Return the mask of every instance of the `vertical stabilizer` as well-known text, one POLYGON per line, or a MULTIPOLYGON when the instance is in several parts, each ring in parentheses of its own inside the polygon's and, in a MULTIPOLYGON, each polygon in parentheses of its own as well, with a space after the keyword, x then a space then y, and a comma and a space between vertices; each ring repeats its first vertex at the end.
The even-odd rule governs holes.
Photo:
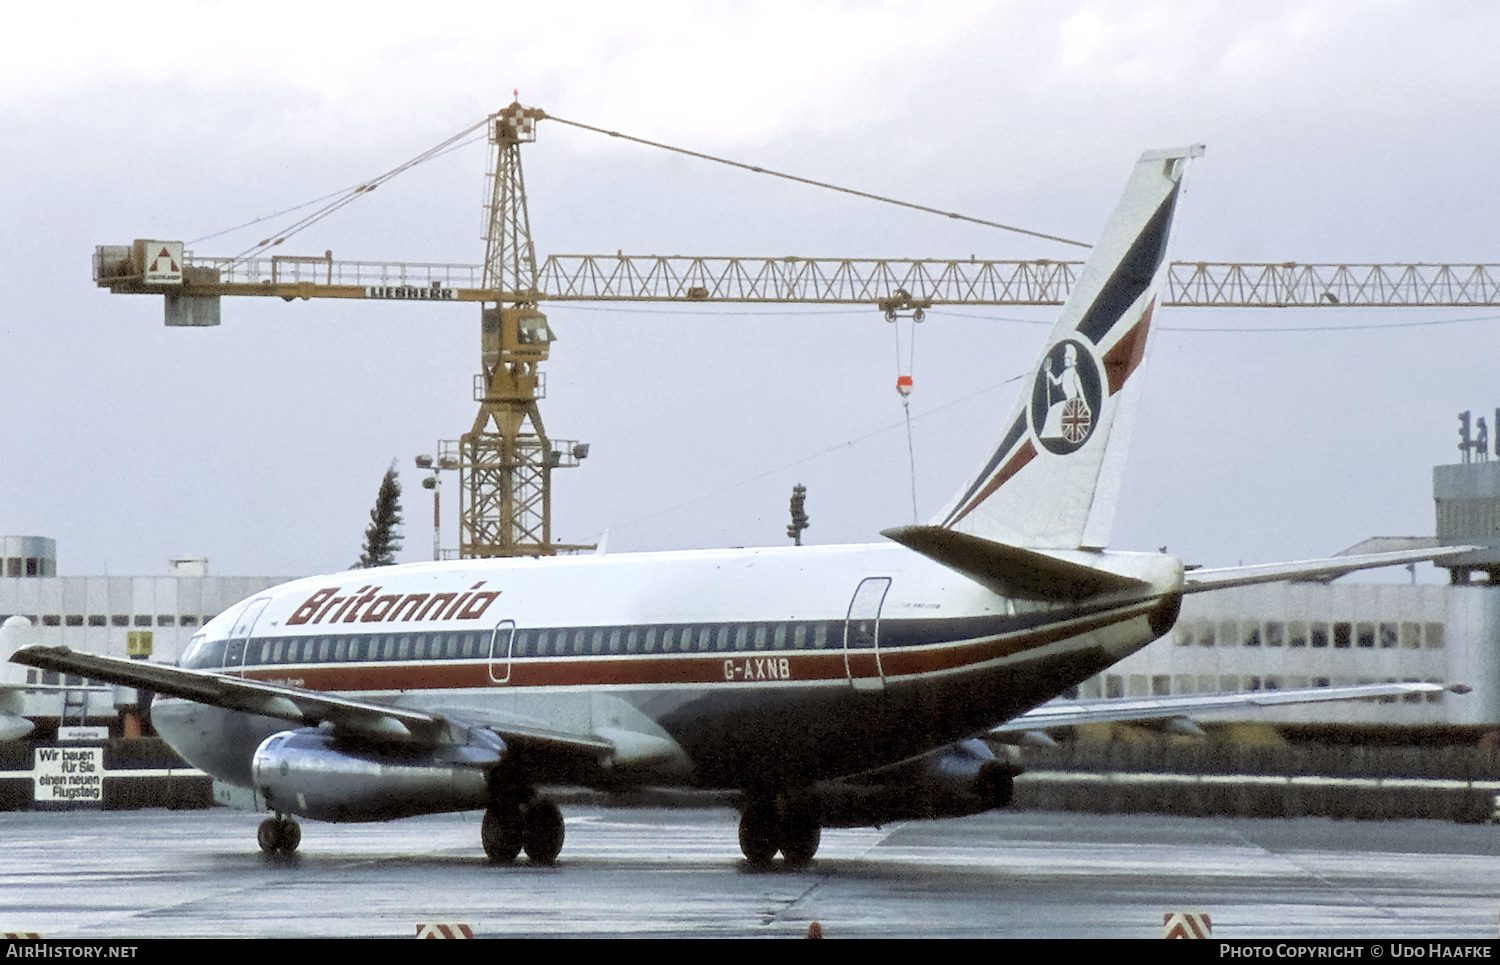
POLYGON ((979 472, 930 523, 1005 544, 1050 549, 1101 548, 1108 542, 1155 309, 1168 267, 1167 250, 1187 159, 1203 155, 1201 144, 1177 149, 1149 151, 1141 156, 1118 204, 1080 274, 997 444, 979 472))

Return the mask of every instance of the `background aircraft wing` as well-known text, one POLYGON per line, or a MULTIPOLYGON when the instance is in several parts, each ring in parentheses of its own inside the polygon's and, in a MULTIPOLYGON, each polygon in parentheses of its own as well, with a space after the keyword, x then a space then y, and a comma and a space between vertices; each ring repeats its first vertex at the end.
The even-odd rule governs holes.
POLYGON ((1445 686, 1431 683, 1408 682, 1231 693, 1071 701, 1053 700, 995 728, 996 733, 1010 733, 1089 723, 1149 721, 1214 711, 1291 704, 1362 699, 1443 692, 1466 693, 1470 689, 1462 685, 1445 686))
POLYGON ((1210 569, 1195 569, 1187 572, 1182 593, 1194 593, 1260 583, 1286 581, 1327 581, 1350 572, 1379 567, 1429 561, 1473 551, 1473 546, 1452 546, 1439 548, 1341 556, 1328 559, 1210 569))

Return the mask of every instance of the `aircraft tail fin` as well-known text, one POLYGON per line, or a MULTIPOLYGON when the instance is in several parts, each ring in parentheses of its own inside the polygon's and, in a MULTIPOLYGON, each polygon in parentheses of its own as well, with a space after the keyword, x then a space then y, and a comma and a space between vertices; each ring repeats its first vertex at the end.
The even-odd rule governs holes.
POLYGON ((1145 152, 1137 163, 1118 204, 1080 274, 1046 342, 1029 385, 1022 390, 1001 439, 979 472, 929 524, 1012 546, 1058 549, 1101 548, 1107 543, 1138 398, 1153 316, 1169 264, 1166 254, 1187 161, 1204 153, 1201 144, 1182 148, 1145 152))

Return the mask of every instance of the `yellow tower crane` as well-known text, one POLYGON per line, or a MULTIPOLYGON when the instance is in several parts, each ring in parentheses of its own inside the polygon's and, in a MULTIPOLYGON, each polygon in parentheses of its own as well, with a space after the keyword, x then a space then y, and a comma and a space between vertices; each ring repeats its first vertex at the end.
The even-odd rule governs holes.
MULTIPOLYGON (((934 306, 1059 305, 1065 300, 1083 262, 1050 260, 924 259, 555 255, 538 265, 530 233, 519 146, 534 141, 536 125, 549 115, 515 102, 486 119, 492 157, 487 245, 483 265, 336 261, 330 250, 319 256, 261 256, 285 238, 266 239, 251 254, 230 258, 198 258, 179 241, 137 240, 129 246, 98 246, 94 255, 94 281, 113 293, 164 295, 167 326, 218 326, 221 296, 390 299, 435 303, 481 303, 481 373, 475 377, 475 399, 481 406, 472 428, 457 440, 440 442, 436 467, 460 471, 460 557, 544 555, 593 547, 552 542, 551 471, 576 465, 589 453, 587 444, 547 437, 537 404, 544 395, 543 363, 556 336, 539 307, 545 301, 801 304, 862 304, 886 313, 919 313, 934 306)), ((1174 262, 1170 265, 1165 305, 1250 308, 1473 307, 1500 305, 1500 264, 1339 264, 1174 262)), ((477 129, 477 125, 323 209, 330 212, 477 129)), ((690 152, 682 152, 764 173, 762 169, 690 152)), ((895 202, 953 218, 961 215, 895 202)), ((606 131, 602 132, 653 146, 665 146, 606 131)))

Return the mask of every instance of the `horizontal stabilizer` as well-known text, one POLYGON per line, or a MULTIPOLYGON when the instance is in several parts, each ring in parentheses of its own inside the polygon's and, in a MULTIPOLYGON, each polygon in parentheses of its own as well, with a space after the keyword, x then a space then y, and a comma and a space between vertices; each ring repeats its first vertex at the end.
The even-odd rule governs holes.
POLYGON ((1350 572, 1379 567, 1429 561, 1473 551, 1474 547, 1467 546, 1449 547, 1342 556, 1328 559, 1188 571, 1183 589, 1183 593, 1193 593, 1261 583, 1287 581, 1326 582, 1350 572))
POLYGON ((937 526, 915 525, 882 530, 883 535, 1005 596, 1042 601, 1073 602, 1117 591, 1146 588, 1149 584, 1132 578, 1065 560, 1043 553, 1004 544, 937 526))
POLYGON ((1017 732, 1092 723, 1147 721, 1211 712, 1259 707, 1439 693, 1445 690, 1465 694, 1469 688, 1460 686, 1445 687, 1439 684, 1411 682, 1247 692, 1073 701, 1054 700, 995 728, 996 733, 1017 732))

